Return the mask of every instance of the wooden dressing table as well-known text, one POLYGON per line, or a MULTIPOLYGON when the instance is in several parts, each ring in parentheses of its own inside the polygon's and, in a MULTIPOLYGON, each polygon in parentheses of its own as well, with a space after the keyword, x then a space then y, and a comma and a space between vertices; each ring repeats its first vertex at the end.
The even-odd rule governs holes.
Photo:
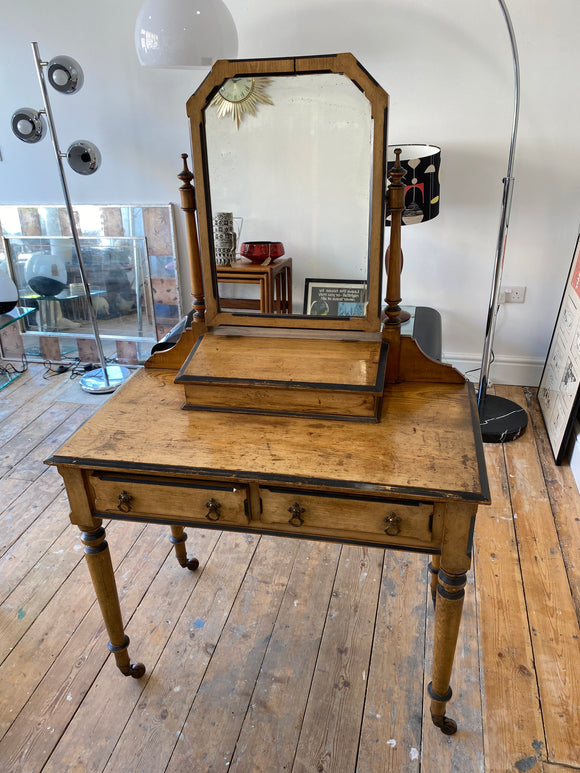
MULTIPOLYGON (((386 321, 381 327, 379 297, 385 191, 385 122, 387 96, 349 54, 323 58, 219 62, 187 105, 192 129, 199 229, 197 233, 192 176, 184 165, 181 193, 188 234, 194 303, 192 322, 172 349, 156 353, 50 460, 63 476, 71 506, 71 521, 81 529, 87 562, 117 663, 122 674, 141 677, 146 667, 131 663, 102 518, 169 524, 179 564, 194 571, 199 563, 186 555, 184 526, 324 540, 421 552, 431 556, 431 589, 436 600, 433 674, 429 689, 432 721, 446 734, 455 733, 456 723, 445 715, 463 600, 477 506, 490 502, 473 387, 456 371, 425 356, 412 338, 400 334, 400 221, 402 206, 402 171, 394 170, 389 196, 392 219, 386 321), (213 191, 209 193, 205 135, 208 104, 216 89, 230 77, 295 76, 300 72, 338 75, 355 84, 371 105, 373 148, 367 314, 363 317, 319 320, 291 315, 234 314, 220 310, 211 236, 213 191), (208 407, 187 396, 177 376, 204 379, 195 362, 201 341, 210 342, 209 352, 231 351, 237 339, 259 351, 274 336, 280 364, 264 379, 241 368, 212 376, 223 387, 224 401, 208 407), (353 377, 336 398, 335 362, 340 362, 345 342, 365 342, 359 348, 364 378, 353 377), (285 354, 297 346, 315 352, 318 340, 321 358, 314 356, 310 381, 296 384, 285 370, 285 354), (291 409, 275 402, 260 407, 260 400, 237 400, 240 389, 251 395, 267 388, 270 395, 284 389, 299 395, 291 409), (357 390, 369 386, 381 388, 370 412, 357 413, 357 390), (339 401, 346 409, 329 415, 339 401)), ((211 356, 202 363, 211 370, 211 356)))

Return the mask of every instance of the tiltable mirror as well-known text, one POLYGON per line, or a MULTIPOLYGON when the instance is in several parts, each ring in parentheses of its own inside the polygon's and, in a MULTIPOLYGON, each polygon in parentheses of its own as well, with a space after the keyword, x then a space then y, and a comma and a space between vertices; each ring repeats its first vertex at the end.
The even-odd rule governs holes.
POLYGON ((231 411, 379 422, 385 381, 397 379, 400 331, 400 210, 392 190, 402 191, 402 168, 396 164, 389 202, 392 218, 385 327, 381 327, 381 283, 386 184, 386 116, 389 97, 350 53, 319 57, 218 62, 186 105, 191 129, 199 239, 194 233, 193 205, 186 207, 193 288, 200 286, 199 273, 203 274, 203 297, 193 289, 197 338, 175 381, 185 386, 185 409, 231 411), (230 298, 226 285, 260 285, 260 302, 230 298), (260 264, 246 247, 263 249, 271 250, 260 264), (234 237, 235 222, 243 245, 234 237), (224 255, 235 260, 224 266, 224 255))
POLYGON ((351 54, 287 59, 219 61, 186 105, 191 129, 200 246, 208 325, 239 325, 376 331, 380 330, 380 292, 386 174, 386 116, 388 96, 351 54), (283 261, 291 264, 287 307, 271 309, 265 314, 251 308, 230 309, 228 277, 236 275, 238 294, 243 295, 249 261, 239 255, 240 244, 283 244, 284 257, 272 260, 271 267, 283 261), (220 216, 232 215, 237 239, 236 261, 229 274, 221 268, 220 216), (350 288, 357 288, 356 303, 331 304, 318 309, 304 301, 309 286, 326 287, 329 293, 348 302, 350 288))

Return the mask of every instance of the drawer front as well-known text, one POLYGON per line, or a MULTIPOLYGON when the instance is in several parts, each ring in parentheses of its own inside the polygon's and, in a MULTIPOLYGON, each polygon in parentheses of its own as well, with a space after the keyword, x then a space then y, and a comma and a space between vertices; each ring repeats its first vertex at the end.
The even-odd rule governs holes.
POLYGON ((144 516, 154 520, 169 519, 173 517, 205 525, 232 524, 245 527, 248 523, 247 511, 247 490, 245 486, 233 486, 210 483, 182 481, 178 479, 135 478, 130 476, 116 476, 112 474, 94 474, 89 479, 89 485, 93 493, 93 511, 98 514, 129 518, 133 515, 137 518, 144 516))
POLYGON ((369 539, 380 544, 397 544, 422 547, 428 546, 432 540, 433 503, 405 502, 398 500, 378 500, 374 498, 356 498, 306 494, 296 491, 268 488, 261 488, 260 493, 262 504, 261 522, 285 531, 323 536, 345 537, 345 539, 369 539))

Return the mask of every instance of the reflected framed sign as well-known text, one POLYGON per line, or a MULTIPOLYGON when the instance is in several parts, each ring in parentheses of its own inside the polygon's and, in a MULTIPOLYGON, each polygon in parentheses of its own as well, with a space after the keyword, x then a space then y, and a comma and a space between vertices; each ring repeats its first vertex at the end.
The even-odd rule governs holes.
POLYGON ((367 299, 367 282, 362 280, 320 279, 306 278, 305 283, 304 302, 303 311, 304 315, 335 317, 364 317, 367 299))

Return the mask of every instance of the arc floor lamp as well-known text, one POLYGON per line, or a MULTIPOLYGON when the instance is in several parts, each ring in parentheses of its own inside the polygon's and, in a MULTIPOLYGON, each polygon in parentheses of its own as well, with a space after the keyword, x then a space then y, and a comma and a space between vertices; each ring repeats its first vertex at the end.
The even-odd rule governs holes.
MULTIPOLYGON (((235 58, 237 54, 237 33, 234 21, 223 0, 196 0, 195 4, 189 0, 145 0, 137 19, 135 30, 135 43, 140 63, 145 66, 168 67, 209 68, 217 58, 235 58)), ((478 391, 478 408, 483 439, 487 442, 504 442, 515 439, 523 433, 527 425, 527 412, 514 402, 488 393, 489 374, 493 356, 493 345, 515 178, 513 174, 518 126, 520 87, 518 50, 509 11, 504 0, 498 0, 508 30, 514 71, 514 108, 507 171, 504 178, 499 230, 497 240, 478 391)))
POLYGON ((520 83, 519 58, 515 36, 509 12, 504 0, 498 0, 502 12, 507 26, 511 47, 514 75, 514 98, 513 117, 507 171, 503 181, 504 186, 501 207, 499 231, 497 239, 491 290, 488 310, 478 393, 478 406, 482 435, 485 442, 504 442, 516 439, 525 431, 528 419, 526 411, 515 402, 487 393, 500 291, 506 247, 515 178, 513 174, 519 117, 520 83))

